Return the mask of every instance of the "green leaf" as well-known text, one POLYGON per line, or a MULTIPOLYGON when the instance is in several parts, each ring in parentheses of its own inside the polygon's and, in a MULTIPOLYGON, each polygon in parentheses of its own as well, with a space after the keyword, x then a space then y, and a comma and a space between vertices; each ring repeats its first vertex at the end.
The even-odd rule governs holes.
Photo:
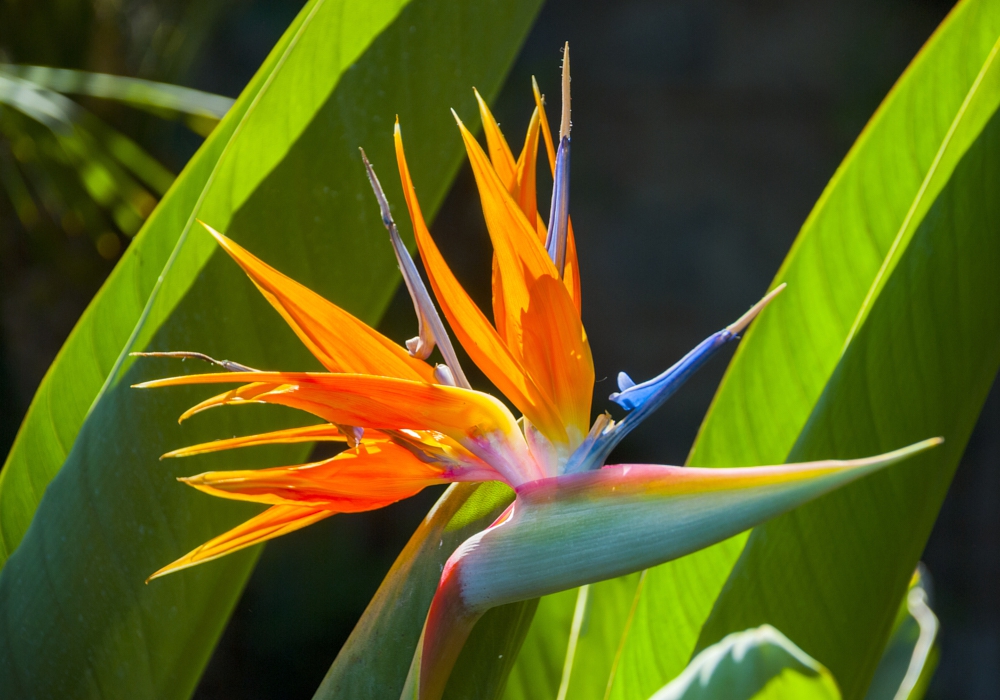
POLYGON ((588 614, 618 621, 617 628, 605 626, 607 636, 594 633, 582 634, 577 643, 577 655, 569 656, 569 640, 576 590, 544 597, 524 645, 532 654, 522 653, 511 675, 504 700, 528 700, 554 697, 567 678, 571 679, 575 694, 566 694, 566 698, 606 698, 616 683, 626 682, 632 687, 651 687, 650 693, 681 672, 687 664, 698 633, 698 626, 691 621, 706 617, 723 584, 698 575, 703 570, 713 571, 730 563, 725 550, 717 546, 643 572, 639 582, 630 575, 591 586, 596 590, 613 592, 610 601, 600 594, 590 597, 588 614), (644 640, 642 663, 635 663, 635 639, 644 640), (630 593, 627 609, 622 602, 626 593, 630 593), (655 587, 657 595, 645 595, 645 591, 655 587))
POLYGON ((35 66, 0 64, 0 83, 4 79, 14 79, 33 86, 34 90, 68 94, 76 94, 119 101, 165 118, 175 118, 183 116, 190 129, 206 137, 234 103, 233 99, 180 86, 139 79, 83 71, 35 66))
MULTIPOLYGON (((399 114, 406 131, 411 168, 428 211, 436 210, 459 163, 462 147, 447 107, 475 114, 472 84, 493 97, 538 8, 538 1, 454 3, 435 0, 360 2, 315 0, 305 7, 244 92, 179 178, 79 322, 38 391, 0 478, 0 540, 8 557, 0 577, 0 696, 186 697, 191 692, 249 572, 256 552, 242 553, 144 585, 149 573, 254 512, 251 508, 206 497, 176 483, 173 477, 223 466, 222 456, 157 462, 166 450, 206 439, 280 427, 287 415, 257 407, 210 413, 177 427, 176 415, 205 393, 189 389, 137 392, 129 384, 177 371, 170 361, 129 359, 128 351, 194 349, 264 368, 311 369, 317 365, 243 275, 194 224, 196 216, 232 236, 260 257, 371 323, 379 317, 397 284, 398 272, 356 150, 364 144, 396 205, 403 201, 397 179, 388 177, 394 162, 391 135, 393 116, 399 114)), ((307 447, 274 448, 240 454, 241 467, 294 463, 306 457, 307 447)))
MULTIPOLYGON (((773 284, 788 282, 788 289, 754 324, 739 347, 691 453, 689 465, 736 466, 873 454, 936 434, 946 437, 946 448, 887 474, 873 477, 755 530, 745 553, 746 534, 649 572, 611 680, 610 699, 643 700, 681 671, 694 653, 732 632, 768 622, 784 630, 836 675, 846 698, 861 698, 885 645, 898 604, 1000 360, 996 329, 998 289, 985 270, 998 268, 997 221, 992 205, 993 120, 1000 94, 995 56, 1000 27, 1000 5, 984 0, 960 2, 897 83, 844 160, 806 222, 773 284)), ((549 625, 543 604, 532 628, 549 625)))
POLYGON ((769 625, 762 626, 731 634, 698 654, 678 677, 652 695, 649 700, 748 700, 767 697, 794 697, 803 700, 840 700, 840 695, 835 682, 826 668, 799 648, 779 631, 769 625), (777 681, 782 683, 781 694, 775 693, 777 681), (791 694, 786 684, 795 684, 795 693, 791 694))

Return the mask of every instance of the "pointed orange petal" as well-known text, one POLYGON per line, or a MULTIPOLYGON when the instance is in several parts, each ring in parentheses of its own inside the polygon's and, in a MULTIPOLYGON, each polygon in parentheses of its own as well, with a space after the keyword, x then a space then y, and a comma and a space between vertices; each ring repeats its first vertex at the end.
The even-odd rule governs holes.
POLYGON ((581 282, 577 251, 571 218, 568 218, 568 227, 565 266, 563 280, 566 288, 573 302, 578 314, 581 313, 581 282))
POLYGON ((529 301, 528 289, 535 280, 542 276, 558 277, 555 267, 538 239, 535 229, 527 220, 515 201, 504 187, 478 143, 458 119, 459 126, 479 189, 484 216, 496 255, 502 282, 503 302, 508 320, 506 342, 517 357, 521 353, 520 316, 527 308, 529 301))
POLYGON ((327 405, 316 401, 309 392, 300 390, 298 386, 293 384, 254 383, 233 389, 211 397, 197 404, 183 413, 178 419, 180 424, 194 415, 215 407, 259 403, 279 405, 307 412, 331 423, 338 424, 341 413, 330 409, 327 405))
POLYGON ((438 430, 444 434, 474 426, 492 429, 516 428, 514 419, 506 407, 489 394, 454 387, 373 375, 300 372, 218 372, 159 379, 135 385, 136 388, 159 388, 171 386, 237 383, 253 382, 227 393, 238 401, 265 400, 269 394, 281 391, 293 392, 339 411, 339 419, 330 423, 389 429, 438 430), (448 429, 442 431, 437 424, 448 429))
POLYGON ((430 234, 422 215, 405 158, 400 130, 397 123, 395 133, 397 160, 404 192, 420 254, 435 295, 454 333, 472 360, 497 387, 530 421, 555 439, 565 439, 565 433, 551 400, 541 392, 525 374, 518 360, 511 353, 504 341, 459 283, 445 261, 430 234))
MULTIPOLYGON (((541 471, 528 452, 523 436, 513 416, 501 402, 488 394, 454 387, 372 375, 312 373, 254 372, 251 376, 256 382, 205 401, 199 407, 252 400, 304 408, 332 423, 382 430, 433 430, 450 437, 499 471, 512 485, 541 476, 541 471)), ((252 373, 226 372, 161 379, 136 385, 141 388, 183 385, 246 382, 252 373)))
POLYGON ((527 269, 520 276, 530 275, 532 279, 545 275, 558 278, 554 265, 544 249, 539 243, 535 230, 503 184, 486 155, 473 136, 456 117, 479 190, 487 226, 495 249, 505 271, 508 257, 527 269))
POLYGON ((354 372, 433 381, 433 368, 421 360, 411 357, 406 350, 342 309, 263 262, 234 242, 207 225, 203 224, 228 254, 238 263, 308 348, 327 369, 333 372, 354 372))
POLYGON ((427 486, 451 481, 442 467, 422 461, 407 449, 391 443, 368 445, 343 452, 332 458, 311 464, 267 469, 209 472, 180 480, 206 493, 225 498, 279 505, 315 506, 343 512, 360 512, 380 508, 415 494, 427 486))
POLYGON ((147 581, 183 569, 218 558, 225 555, 305 527, 335 514, 335 511, 318 508, 281 505, 274 506, 227 532, 205 543, 186 555, 151 575, 147 581))
POLYGON ((476 89, 473 90, 478 104, 491 161, 499 177, 507 190, 513 194, 517 191, 518 184, 517 167, 510 148, 489 108, 476 89))
MULTIPOLYGON (((345 442, 346 438, 334 424, 324 424, 293 428, 252 435, 219 440, 195 445, 171 451, 165 454, 160 458, 171 458, 191 456, 237 448, 262 445, 326 441, 345 442)), ((376 439, 383 441, 387 439, 384 435, 371 431, 366 433, 363 439, 366 443, 376 439)))
MULTIPOLYGON (((516 165, 517 179, 517 187, 511 191, 528 222, 536 221, 536 230, 543 245, 546 234, 545 226, 537 213, 536 184, 537 151, 539 133, 538 114, 537 108, 532 115, 524 145, 516 165)), ((494 321, 498 332, 506 343, 508 337, 514 337, 508 326, 512 319, 507 313, 504 301, 502 277, 497 257, 495 252, 492 258, 492 294, 494 321)))
POLYGON ((539 134, 539 115, 537 107, 532 114, 523 148, 516 165, 517 175, 517 186, 516 195, 518 203, 528 222, 536 221, 537 217, 536 182, 537 157, 539 134))
POLYGON ((531 304, 523 317, 524 347, 524 365, 531 376, 553 399, 567 427, 576 428, 571 433, 571 446, 575 448, 588 432, 594 381, 594 368, 589 344, 578 314, 561 281, 548 277, 541 277, 531 287, 531 304))
POLYGON ((543 97, 540 93, 539 88, 536 81, 533 76, 532 81, 533 91, 537 109, 539 113, 541 130, 545 143, 550 167, 550 171, 554 174, 555 166, 556 153, 550 127, 545 110, 543 97))
POLYGON ((491 280, 492 292, 492 301, 494 325, 498 334, 505 344, 509 347, 508 338, 517 331, 510 328, 510 317, 507 313, 504 300, 503 285, 503 280, 497 256, 494 252, 492 256, 491 280))

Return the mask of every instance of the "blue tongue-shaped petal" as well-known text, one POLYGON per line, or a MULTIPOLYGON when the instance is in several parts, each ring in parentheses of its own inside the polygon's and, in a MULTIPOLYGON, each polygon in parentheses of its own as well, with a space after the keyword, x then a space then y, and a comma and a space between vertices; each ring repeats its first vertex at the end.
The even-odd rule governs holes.
POLYGON ((727 328, 714 334, 702 342, 671 367, 653 379, 636 384, 624 373, 619 374, 619 391, 611 394, 609 399, 628 411, 642 410, 643 417, 660 406, 696 371, 724 345, 739 337, 727 328), (622 386, 622 377, 627 380, 626 386, 622 386))
POLYGON ((636 383, 623 371, 618 374, 617 378, 617 382, 620 392, 623 392, 630 388, 635 386, 636 383))
POLYGON ((564 474, 591 470, 600 467, 617 444, 633 429, 675 393, 686 380, 703 365, 722 347, 739 336, 751 322, 785 287, 783 283, 770 292, 735 322, 703 341, 680 360, 657 377, 637 384, 623 371, 618 376, 619 391, 611 394, 608 398, 629 412, 623 420, 609 425, 591 433, 568 461, 564 469, 564 474))
MULTIPOLYGON (((681 360, 653 379, 637 384, 624 371, 618 374, 618 384, 620 391, 610 394, 609 399, 628 411, 643 409, 643 417, 660 406, 668 398, 721 347, 730 341, 738 338, 740 334, 759 313, 785 288, 786 284, 781 284, 765 296, 737 321, 709 337, 684 356, 681 360)), ((626 421, 634 415, 630 414, 626 421)))

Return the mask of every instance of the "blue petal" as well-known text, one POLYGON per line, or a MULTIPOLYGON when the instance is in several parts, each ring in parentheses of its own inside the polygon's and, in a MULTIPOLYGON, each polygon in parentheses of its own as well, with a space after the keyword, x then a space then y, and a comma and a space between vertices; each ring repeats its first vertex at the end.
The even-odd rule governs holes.
POLYGON ((546 246, 549 257, 553 260, 561 278, 565 268, 566 246, 568 231, 570 144, 570 139, 568 135, 561 138, 557 153, 546 246))
POLYGON ((735 322, 703 341, 680 360, 660 375, 638 385, 624 372, 618 373, 619 392, 612 393, 609 399, 630 412, 622 421, 615 423, 608 419, 599 425, 596 421, 594 427, 583 442, 567 461, 562 473, 575 473, 600 468, 614 448, 626 435, 675 393, 686 380, 715 354, 722 346, 735 339, 750 323, 785 287, 783 283, 770 292, 735 322))

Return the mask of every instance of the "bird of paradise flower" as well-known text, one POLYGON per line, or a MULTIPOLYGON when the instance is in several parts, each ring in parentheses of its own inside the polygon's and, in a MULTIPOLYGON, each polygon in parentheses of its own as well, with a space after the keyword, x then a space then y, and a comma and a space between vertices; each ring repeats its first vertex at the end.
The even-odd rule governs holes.
POLYGON ((570 147, 568 44, 564 56, 559 141, 554 141, 537 84, 533 84, 536 105, 520 155, 516 160, 488 107, 476 92, 489 155, 455 115, 480 193, 483 212, 493 247, 493 324, 476 306, 453 275, 426 227, 406 161, 398 121, 393 131, 398 167, 419 253, 438 304, 468 356, 523 415, 518 420, 501 400, 470 387, 438 311, 400 237, 374 170, 361 153, 419 322, 419 334, 403 348, 338 307, 263 262, 225 236, 205 226, 328 371, 323 373, 263 371, 193 353, 137 353, 207 359, 229 371, 149 381, 137 387, 238 383, 242 386, 205 400, 181 415, 181 420, 211 407, 249 402, 278 404, 310 412, 324 420, 323 424, 201 444, 167 453, 176 458, 252 445, 330 440, 346 442, 349 448, 334 457, 312 464, 247 471, 209 472, 181 480, 210 495, 269 504, 271 508, 152 574, 153 579, 296 530, 336 514, 376 509, 412 495, 429 485, 463 481, 502 481, 516 490, 516 500, 492 525, 464 542, 447 561, 420 640, 420 658, 407 682, 422 700, 439 698, 472 626, 488 609, 647 568, 704 548, 940 442, 938 437, 871 458, 729 469, 704 469, 654 465, 604 465, 613 448, 722 346, 735 339, 785 286, 776 287, 734 323, 709 337, 661 375, 637 385, 623 372, 610 399, 628 412, 620 422, 605 412, 590 423, 595 370, 581 316, 581 286, 573 228, 568 214, 570 147), (535 174, 540 139, 544 142, 554 183, 547 224, 537 208, 535 174), (436 344, 445 362, 435 366, 426 362, 436 344))

